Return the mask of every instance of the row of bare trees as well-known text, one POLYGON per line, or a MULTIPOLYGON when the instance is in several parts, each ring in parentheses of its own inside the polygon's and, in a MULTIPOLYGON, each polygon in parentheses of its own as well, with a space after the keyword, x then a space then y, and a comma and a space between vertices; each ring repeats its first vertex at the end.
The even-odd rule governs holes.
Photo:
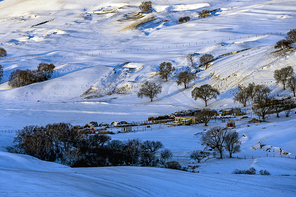
MULTIPOLYGON (((201 138, 202 145, 205 145, 209 150, 213 151, 217 151, 219 153, 221 160, 223 157, 223 153, 225 150, 229 152, 229 157, 232 158, 234 153, 240 152, 240 148, 241 142, 239 139, 239 134, 235 131, 233 131, 228 128, 218 127, 214 127, 207 131, 201 138)), ((198 163, 204 159, 209 157, 211 153, 207 151, 195 150, 191 152, 190 158, 198 161, 198 163)))
MULTIPOLYGON (((200 86, 202 87, 195 87, 193 91, 192 92, 192 96, 196 101, 198 97, 199 98, 201 99, 205 102, 205 106, 207 106, 208 99, 209 100, 214 98, 217 99, 217 96, 220 94, 218 90, 214 88, 207 84, 205 85, 200 86)), ((145 82, 140 89, 137 95, 141 98, 146 97, 150 98, 151 102, 152 102, 154 98, 157 98, 157 95, 161 93, 162 89, 162 88, 161 84, 157 84, 153 82, 145 82)), ((195 73, 192 73, 187 71, 183 71, 178 74, 177 79, 176 81, 177 85, 184 85, 184 88, 187 89, 191 81, 197 78, 195 73)), ((171 62, 162 62, 159 67, 159 73, 162 79, 165 79, 165 81, 168 81, 168 75, 176 69, 173 67, 171 62)), ((202 57, 201 58, 201 63, 205 65, 208 65, 211 60, 212 62, 213 56, 207 54, 202 57)))
POLYGON ((22 70, 18 69, 12 72, 10 75, 8 84, 12 87, 19 87, 28 85, 33 83, 45 81, 49 79, 52 75, 55 66, 54 64, 40 63, 36 70, 28 70, 30 69, 22 70))
POLYGON ((271 95, 271 89, 268 87, 264 85, 257 85, 253 83, 249 83, 248 86, 239 86, 238 92, 234 95, 234 101, 240 103, 244 105, 244 107, 248 104, 246 103, 252 104, 252 109, 255 114, 260 118, 264 120, 265 120, 268 114, 272 113, 276 113, 278 118, 280 112, 284 111, 286 112, 286 116, 288 117, 291 110, 294 106, 294 104, 293 100, 289 99, 279 99, 274 97, 276 96, 271 95))
POLYGON ((65 123, 59 123, 57 124, 49 124, 43 127, 37 126, 26 126, 20 131, 14 141, 16 144, 15 152, 23 153, 48 161, 59 161, 63 164, 71 166, 86 166, 131 165, 151 166, 162 165, 170 158, 173 156, 170 150, 164 148, 163 144, 159 141, 143 141, 136 139, 124 141, 116 140, 111 140, 110 136, 99 134, 88 134, 74 128, 71 124, 65 123), (156 156, 156 152, 160 152, 160 157, 156 156), (161 152, 160 149, 164 149, 161 152))

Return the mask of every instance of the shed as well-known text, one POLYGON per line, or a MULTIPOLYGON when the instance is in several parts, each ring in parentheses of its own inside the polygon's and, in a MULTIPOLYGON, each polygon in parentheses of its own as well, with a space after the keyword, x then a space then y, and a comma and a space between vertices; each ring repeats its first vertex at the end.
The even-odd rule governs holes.
POLYGON ((132 127, 122 127, 121 130, 121 132, 131 132, 132 131, 132 127))
POLYGON ((229 121, 226 126, 229 127, 235 127, 235 122, 231 121, 229 121))

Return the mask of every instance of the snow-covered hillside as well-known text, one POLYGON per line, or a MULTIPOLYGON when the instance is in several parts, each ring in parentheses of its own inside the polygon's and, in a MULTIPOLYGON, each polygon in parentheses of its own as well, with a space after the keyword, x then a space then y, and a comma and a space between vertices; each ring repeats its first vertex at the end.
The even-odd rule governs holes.
POLYGON ((109 1, 53 1, 40 3, 36 1, 7 0, 0 2, 1 46, 8 51, 8 56, 0 59, 0 63, 4 68, 4 75, 0 85, 0 95, 2 100, 0 106, 1 114, 11 120, 19 116, 20 125, 11 124, 1 126, 7 129, 18 129, 28 124, 44 124, 54 121, 63 121, 79 124, 93 120, 108 122, 125 120, 144 120, 152 114, 159 115, 190 108, 202 107, 202 101, 194 101, 191 97, 191 88, 185 90, 175 82, 178 72, 188 69, 195 72, 197 67, 191 67, 187 59, 188 54, 198 54, 193 57, 195 65, 199 65, 199 57, 207 52, 219 58, 208 69, 197 74, 198 78, 189 87, 210 83, 222 92, 217 101, 212 101, 209 107, 235 106, 228 90, 242 84, 253 82, 270 86, 276 94, 289 95, 289 91, 282 92, 276 85, 272 76, 275 69, 289 65, 295 68, 295 50, 279 55, 272 53, 275 42, 285 37, 287 31, 295 27, 296 6, 294 1, 222 1, 163 1, 152 1, 154 11, 138 18, 133 15, 138 13, 140 1, 123 2, 119 0, 109 1), (53 78, 47 81, 12 90, 7 84, 10 73, 17 69, 36 69, 40 62, 53 63, 56 67, 53 78), (145 99, 139 99, 136 94, 141 84, 148 80, 160 83, 164 86, 159 98, 152 103, 145 99), (164 83, 157 74, 158 65, 164 61, 171 61, 176 70, 169 78, 169 82, 164 83), (33 112, 44 111, 43 117, 48 121, 42 121, 31 118, 23 123, 20 117, 27 117, 33 112), (201 9, 218 10, 212 16, 202 19, 197 17, 201 9), (178 19, 184 16, 190 16, 191 21, 179 25, 178 19), (140 67, 134 73, 124 66, 128 63, 140 67), (137 117, 128 116, 127 108, 132 110, 137 117), (126 94, 115 94, 124 88, 126 94), (233 52, 249 49, 239 53, 233 52), (69 117, 64 116, 68 111, 69 117), (74 111, 75 117, 71 115, 74 111))
MULTIPOLYGON (((284 96, 291 95, 291 90, 284 90, 276 84, 273 75, 275 70, 291 65, 296 71, 296 51, 292 50, 281 53, 275 53, 274 44, 285 37, 288 30, 296 28, 296 0, 259 0, 253 1, 235 0, 151 0, 154 12, 147 14, 139 14, 139 6, 142 0, 0 0, 0 46, 6 50, 9 55, 0 58, 0 63, 4 69, 3 78, 0 82, 0 196, 39 195, 44 191, 53 196, 83 195, 90 196, 157 196, 223 196, 244 195, 295 196, 295 159, 281 158, 266 158, 266 150, 255 150, 251 148, 262 142, 277 153, 280 148, 295 156, 295 116, 294 111, 290 118, 276 118, 272 115, 267 123, 248 126, 247 120, 239 123, 238 132, 247 136, 243 141, 241 156, 256 156, 256 159, 238 160, 208 161, 201 169, 199 174, 160 169, 127 168, 72 169, 54 164, 49 164, 27 156, 7 153, 4 147, 12 144, 15 133, 4 133, 3 130, 17 130, 29 125, 45 125, 49 123, 66 122, 76 125, 82 125, 92 121, 111 123, 113 121, 144 121, 150 116, 169 114, 177 111, 204 107, 204 103, 191 97, 192 88, 209 83, 221 91, 218 99, 209 101, 209 107, 217 109, 242 106, 233 102, 232 90, 239 85, 253 82, 266 85, 272 89, 272 93, 284 96), (53 63, 56 67, 50 80, 18 88, 11 88, 8 84, 10 74, 17 69, 36 69, 40 62, 53 63), (141 99, 137 97, 138 88, 146 81, 162 83, 162 91, 153 102, 146 98, 141 99), (268 177, 231 175, 233 168, 246 169, 253 166, 257 169, 268 169, 273 175, 268 177), (176 75, 185 69, 197 73, 197 77, 186 90, 176 84, 176 75), (158 74, 158 67, 163 61, 171 62, 176 69, 165 82, 158 74), (216 58, 207 70, 198 67, 200 57, 208 52, 216 58), (197 14, 204 9, 216 11, 208 18, 199 18, 197 14), (178 18, 188 16, 192 19, 186 23, 178 24, 178 18), (221 190, 234 182, 237 184, 221 194, 221 190), (193 58, 194 66, 187 60, 190 53, 193 58)), ((162 141, 166 147, 172 149, 176 156, 188 157, 190 151, 202 148, 194 133, 203 131, 204 126, 166 128, 165 130, 114 135, 113 138, 122 140, 136 138, 162 141)), ((222 123, 210 123, 211 127, 222 123)))

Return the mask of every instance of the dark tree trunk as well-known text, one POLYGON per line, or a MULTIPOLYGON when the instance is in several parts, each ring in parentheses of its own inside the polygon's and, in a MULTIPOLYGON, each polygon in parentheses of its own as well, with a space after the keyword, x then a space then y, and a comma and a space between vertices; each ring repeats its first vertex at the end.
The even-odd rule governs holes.
POLYGON ((220 159, 223 159, 223 149, 221 149, 219 150, 220 154, 220 159))

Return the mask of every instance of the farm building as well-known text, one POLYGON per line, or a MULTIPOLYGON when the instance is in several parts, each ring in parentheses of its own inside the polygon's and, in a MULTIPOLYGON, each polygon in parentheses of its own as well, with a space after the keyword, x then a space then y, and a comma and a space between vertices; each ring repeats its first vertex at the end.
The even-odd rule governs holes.
POLYGON ((132 127, 122 127, 121 130, 121 132, 131 132, 132 131, 132 127))
POLYGON ((239 116, 237 115, 242 115, 244 114, 241 110, 240 108, 228 108, 226 109, 221 109, 218 114, 220 115, 218 116, 229 116, 234 115, 239 116))
POLYGON ((197 122, 197 118, 193 116, 185 116, 181 117, 175 117, 175 119, 174 123, 176 123, 184 125, 196 124, 197 122))

